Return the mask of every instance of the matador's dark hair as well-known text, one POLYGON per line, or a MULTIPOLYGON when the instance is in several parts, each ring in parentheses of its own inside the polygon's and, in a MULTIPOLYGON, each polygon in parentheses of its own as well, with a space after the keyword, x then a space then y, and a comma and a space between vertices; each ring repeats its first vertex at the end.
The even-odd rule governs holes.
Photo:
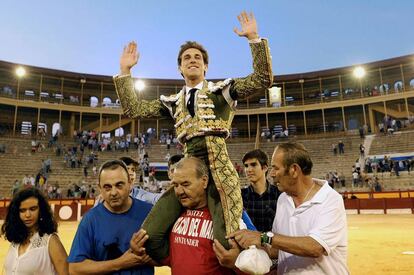
POLYGON ((187 50, 191 48, 194 48, 199 50, 202 54, 203 59, 204 63, 208 65, 209 61, 208 53, 207 51, 202 45, 195 41, 187 41, 187 42, 182 45, 181 44, 180 50, 178 54, 177 60, 178 66, 181 66, 182 58, 182 54, 187 50))

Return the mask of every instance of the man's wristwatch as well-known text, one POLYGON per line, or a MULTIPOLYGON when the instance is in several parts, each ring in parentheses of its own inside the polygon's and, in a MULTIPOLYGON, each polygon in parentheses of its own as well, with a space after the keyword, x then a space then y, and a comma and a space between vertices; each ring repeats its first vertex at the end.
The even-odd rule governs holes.
POLYGON ((266 244, 271 245, 272 243, 272 238, 274 237, 274 233, 270 231, 266 232, 262 232, 261 235, 261 245, 265 245, 266 244))

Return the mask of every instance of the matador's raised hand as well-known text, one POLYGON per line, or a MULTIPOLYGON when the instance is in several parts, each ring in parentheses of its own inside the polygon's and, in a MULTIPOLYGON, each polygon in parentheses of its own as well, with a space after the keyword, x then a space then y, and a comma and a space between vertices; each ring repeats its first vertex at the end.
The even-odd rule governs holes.
POLYGON ((139 57, 139 53, 137 50, 137 43, 134 41, 127 43, 129 44, 124 47, 120 60, 120 65, 121 75, 130 74, 130 69, 136 64, 137 64, 139 57))
POLYGON ((256 20, 252 12, 251 11, 249 15, 244 11, 237 16, 237 17, 241 25, 241 31, 234 27, 234 31, 237 35, 245 37, 249 39, 250 40, 259 38, 258 32, 257 29, 257 25, 256 20))

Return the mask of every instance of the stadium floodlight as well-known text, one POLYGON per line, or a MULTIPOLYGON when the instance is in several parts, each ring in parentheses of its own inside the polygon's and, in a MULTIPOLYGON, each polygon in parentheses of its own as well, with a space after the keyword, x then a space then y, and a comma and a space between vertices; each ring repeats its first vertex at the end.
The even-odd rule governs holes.
POLYGON ((21 66, 17 68, 15 72, 16 74, 19 78, 23 77, 26 73, 26 70, 22 67, 21 66))
POLYGON ((355 68, 353 72, 353 73, 356 78, 360 78, 359 79, 364 77, 366 73, 365 69, 359 66, 355 68))
POLYGON ((134 84, 136 90, 139 92, 143 91, 145 89, 145 85, 146 86, 144 81, 140 80, 136 80, 135 82, 135 86, 134 84))

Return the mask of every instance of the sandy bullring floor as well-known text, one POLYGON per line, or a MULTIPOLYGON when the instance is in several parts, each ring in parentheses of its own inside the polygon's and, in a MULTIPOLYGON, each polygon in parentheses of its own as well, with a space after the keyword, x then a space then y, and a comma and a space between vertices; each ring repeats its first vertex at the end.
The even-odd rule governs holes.
MULTIPOLYGON (((349 247, 348 263, 351 274, 385 274, 389 275, 394 274, 413 274, 414 270, 414 215, 390 215, 348 215, 348 225, 349 247)), ((69 252, 72 240, 76 231, 77 226, 77 222, 62 222, 59 228, 59 234, 66 249, 69 252)), ((3 266, 4 257, 7 252, 9 244, 2 238, 0 241, 0 265, 3 266)), ((168 267, 161 268, 156 268, 156 274, 165 275, 171 273, 168 267)))

